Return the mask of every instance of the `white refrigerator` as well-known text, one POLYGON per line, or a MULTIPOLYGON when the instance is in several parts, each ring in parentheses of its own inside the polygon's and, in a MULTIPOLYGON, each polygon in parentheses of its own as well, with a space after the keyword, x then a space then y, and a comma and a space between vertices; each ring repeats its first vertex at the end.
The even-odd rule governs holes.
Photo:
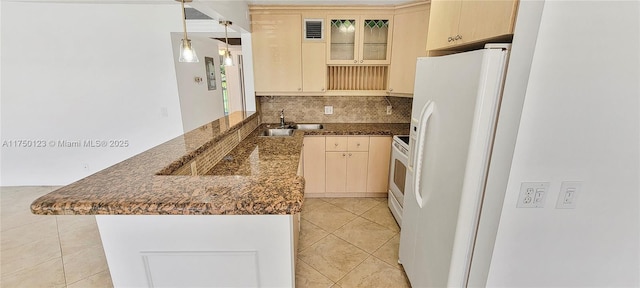
POLYGON ((487 44, 484 49, 444 56, 418 58, 411 121, 409 161, 406 183, 400 245, 399 258, 413 287, 464 287, 467 281, 484 190, 484 186, 491 153, 497 116, 502 96, 503 86, 509 53, 510 44, 487 44))

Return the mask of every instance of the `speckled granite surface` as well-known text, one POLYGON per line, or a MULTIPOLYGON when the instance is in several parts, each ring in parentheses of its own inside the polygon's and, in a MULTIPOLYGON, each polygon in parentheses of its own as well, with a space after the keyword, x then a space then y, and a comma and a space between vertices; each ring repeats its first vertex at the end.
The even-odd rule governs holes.
MULTIPOLYGON (((178 162, 195 157, 203 147, 215 142, 222 134, 205 132, 199 128, 62 188, 36 199, 31 206, 33 214, 63 215, 205 215, 295 214, 300 212, 303 200, 304 179, 296 174, 304 135, 380 135, 409 134, 409 124, 326 124, 323 130, 296 131, 292 137, 258 137, 258 133, 268 125, 263 124, 249 135, 222 160, 203 176, 187 176, 157 175, 156 173, 178 162)), ((255 117, 255 115, 243 115, 236 125, 229 125, 228 130, 233 130, 255 117)))

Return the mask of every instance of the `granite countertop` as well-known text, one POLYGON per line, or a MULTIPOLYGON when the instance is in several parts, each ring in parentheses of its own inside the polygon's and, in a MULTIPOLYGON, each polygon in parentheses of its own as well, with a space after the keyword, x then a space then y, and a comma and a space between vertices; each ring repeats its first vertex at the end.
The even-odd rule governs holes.
POLYGON ((252 132, 222 160, 203 176, 188 176, 159 175, 158 172, 180 159, 192 157, 212 145, 227 131, 236 130, 249 120, 257 118, 257 114, 245 113, 220 119, 187 133, 39 198, 32 203, 31 209, 34 214, 55 215, 232 215, 293 214, 300 212, 304 195, 304 179, 297 174, 304 135, 382 135, 409 134, 409 124, 325 124, 322 130, 296 131, 292 137, 259 137, 258 133, 269 125, 263 124, 252 132))

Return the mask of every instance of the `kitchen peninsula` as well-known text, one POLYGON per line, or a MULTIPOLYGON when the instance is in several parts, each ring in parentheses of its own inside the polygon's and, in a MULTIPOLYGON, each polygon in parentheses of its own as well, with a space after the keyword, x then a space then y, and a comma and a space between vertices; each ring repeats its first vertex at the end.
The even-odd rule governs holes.
POLYGON ((48 194, 34 201, 31 207, 33 213, 47 215, 96 215, 97 221, 114 286, 118 287, 189 286, 247 286, 288 287, 293 286, 295 275, 296 244, 299 228, 299 214, 302 208, 304 193, 304 181, 299 170, 301 160, 302 140, 305 133, 353 134, 370 133, 389 135, 409 128, 407 124, 352 125, 344 124, 325 124, 325 131, 297 131, 290 137, 258 137, 260 123, 258 114, 251 112, 237 112, 187 133, 106 169, 48 194))

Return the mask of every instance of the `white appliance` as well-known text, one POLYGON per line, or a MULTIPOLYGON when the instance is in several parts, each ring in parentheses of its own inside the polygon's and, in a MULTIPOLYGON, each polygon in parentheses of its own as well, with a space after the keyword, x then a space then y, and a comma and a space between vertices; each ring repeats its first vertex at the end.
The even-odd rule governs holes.
POLYGON ((487 44, 484 49, 444 56, 419 58, 417 62, 415 87, 412 111, 409 156, 399 254, 400 260, 413 287, 465 287, 468 277, 479 215, 482 203, 485 181, 493 142, 494 130, 501 99, 510 44, 487 44))
POLYGON ((398 225, 402 225, 402 207, 404 199, 406 174, 408 163, 409 135, 397 135, 393 137, 392 150, 392 154, 389 180, 388 205, 398 225))

